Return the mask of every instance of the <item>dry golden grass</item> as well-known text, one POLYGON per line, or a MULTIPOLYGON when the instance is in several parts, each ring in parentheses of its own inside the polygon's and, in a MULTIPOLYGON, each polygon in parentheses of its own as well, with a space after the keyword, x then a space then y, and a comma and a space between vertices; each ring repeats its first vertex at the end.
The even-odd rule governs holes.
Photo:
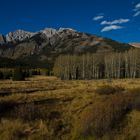
POLYGON ((19 82, 8 80, 0 81, 0 114, 1 118, 0 127, 0 137, 3 140, 7 140, 11 138, 15 140, 22 139, 53 140, 61 139, 64 140, 87 140, 102 139, 111 140, 116 137, 117 140, 121 139, 124 140, 128 137, 129 138, 134 138, 134 136, 126 133, 128 129, 131 131, 131 125, 136 126, 136 130, 132 130, 135 136, 138 132, 138 125, 140 125, 139 118, 140 116, 138 111, 140 103, 140 79, 125 79, 113 80, 110 82, 107 80, 90 80, 62 81, 54 77, 38 76, 34 76, 36 77, 29 78, 24 81, 19 82), (115 88, 115 93, 109 94, 109 95, 96 93, 98 89, 107 85, 115 88), (131 117, 132 120, 126 123, 130 115, 134 117, 131 117), (136 113, 138 116, 138 121, 134 122, 133 118, 137 120, 136 113), (137 109, 137 112, 132 113, 130 112, 137 109), (116 88, 114 87, 121 87, 123 90, 116 88), (125 124, 125 126, 120 126, 120 124, 125 124))

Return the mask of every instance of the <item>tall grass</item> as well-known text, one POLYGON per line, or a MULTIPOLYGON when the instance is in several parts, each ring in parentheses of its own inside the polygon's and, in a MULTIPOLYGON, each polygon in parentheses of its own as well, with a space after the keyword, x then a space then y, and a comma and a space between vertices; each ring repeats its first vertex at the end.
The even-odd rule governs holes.
POLYGON ((6 91, 11 91, 11 93, 4 96, 0 96, 0 139, 5 140, 18 140, 22 139, 37 140, 102 140, 130 140, 134 139, 139 140, 140 112, 140 89, 139 87, 140 83, 139 79, 133 81, 131 80, 112 80, 111 84, 104 80, 76 81, 62 81, 53 77, 44 77, 38 76, 27 79, 29 81, 16 82, 18 81, 6 80, 0 81, 0 90, 6 91), (29 93, 28 91, 34 91, 29 93))

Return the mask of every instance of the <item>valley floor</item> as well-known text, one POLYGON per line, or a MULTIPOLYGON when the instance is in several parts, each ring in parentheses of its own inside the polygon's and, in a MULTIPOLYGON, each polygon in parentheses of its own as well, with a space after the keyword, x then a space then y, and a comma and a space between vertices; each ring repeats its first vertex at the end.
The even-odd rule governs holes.
POLYGON ((55 77, 35 76, 37 77, 30 78, 25 81, 17 82, 18 81, 4 80, 0 81, 0 139, 5 140, 139 140, 140 136, 140 79, 100 80, 90 80, 62 81, 55 77))

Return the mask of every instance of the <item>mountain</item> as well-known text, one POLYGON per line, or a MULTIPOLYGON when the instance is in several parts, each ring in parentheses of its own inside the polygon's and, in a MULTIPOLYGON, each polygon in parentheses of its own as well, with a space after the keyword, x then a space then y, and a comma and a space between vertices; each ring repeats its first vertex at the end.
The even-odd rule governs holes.
POLYGON ((0 44, 2 44, 6 43, 5 37, 2 35, 0 35, 0 44))
POLYGON ((6 41, 9 42, 19 42, 24 40, 27 39, 31 38, 35 33, 33 33, 21 30, 16 30, 18 31, 8 33, 6 36, 6 41))
POLYGON ((0 39, 0 57, 3 57, 17 61, 17 60, 31 66, 44 67, 48 67, 48 65, 53 64, 56 57, 60 55, 61 54, 73 54, 94 53, 102 53, 115 52, 113 51, 120 52, 125 51, 131 48, 133 48, 133 46, 115 41, 110 39, 97 36, 81 32, 79 32, 73 29, 69 28, 61 28, 57 30, 55 29, 50 28, 46 28, 46 29, 34 33, 21 30, 16 30, 18 31, 8 33, 6 36, 1 36, 0 39))
POLYGON ((140 48, 140 43, 131 43, 129 44, 137 48, 140 48))

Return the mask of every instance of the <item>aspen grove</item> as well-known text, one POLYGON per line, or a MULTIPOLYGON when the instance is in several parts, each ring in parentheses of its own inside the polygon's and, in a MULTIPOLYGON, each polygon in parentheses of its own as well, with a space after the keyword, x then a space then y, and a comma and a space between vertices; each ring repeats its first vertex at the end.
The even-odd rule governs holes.
POLYGON ((123 78, 139 78, 140 76, 140 52, 137 50, 131 50, 121 53, 118 52, 114 53, 106 53, 108 54, 102 53, 99 54, 91 53, 79 55, 60 55, 57 59, 54 65, 53 71, 55 76, 59 77, 64 80, 68 80, 81 79, 85 80, 86 79, 96 79, 123 78))

